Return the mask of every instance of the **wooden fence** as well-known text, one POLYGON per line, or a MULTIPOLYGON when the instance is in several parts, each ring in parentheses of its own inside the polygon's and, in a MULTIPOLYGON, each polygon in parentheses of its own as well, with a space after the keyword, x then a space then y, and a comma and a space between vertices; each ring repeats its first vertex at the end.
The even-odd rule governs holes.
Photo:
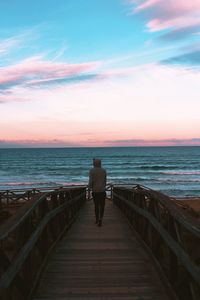
POLYGON ((131 188, 115 187, 113 189, 113 201, 127 217, 130 224, 139 235, 145 244, 150 250, 162 270, 167 278, 176 294, 180 300, 195 300, 200 299, 200 223, 180 208, 168 197, 160 193, 138 186, 131 188))
POLYGON ((1 226, 0 233, 0 300, 24 300, 29 298, 32 294, 38 282, 41 272, 52 249, 61 236, 74 220, 80 208, 86 199, 86 187, 76 187, 72 188, 65 188, 55 191, 44 193, 38 193, 30 199, 10 218, 1 226))

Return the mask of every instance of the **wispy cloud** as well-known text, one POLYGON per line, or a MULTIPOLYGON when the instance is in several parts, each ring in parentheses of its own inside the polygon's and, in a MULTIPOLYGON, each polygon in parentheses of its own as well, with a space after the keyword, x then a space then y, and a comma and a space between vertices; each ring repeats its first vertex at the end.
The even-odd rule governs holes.
POLYGON ((130 3, 135 5, 133 12, 136 13, 144 13, 148 20, 146 24, 147 28, 151 31, 158 31, 168 29, 173 29, 184 28, 197 25, 200 25, 200 0, 193 0, 189 1, 185 0, 167 0, 169 1, 163 0, 148 0, 134 1, 130 0, 130 3))
POLYGON ((182 54, 177 56, 171 57, 165 60, 161 61, 161 63, 166 64, 182 65, 186 65, 193 66, 191 65, 198 67, 200 66, 200 50, 196 51, 195 51, 182 54))
POLYGON ((27 99, 26 95, 22 96, 17 95, 13 95, 8 92, 6 94, 6 92, 3 94, 0 93, 0 104, 11 102, 23 102, 28 101, 28 97, 27 99))
POLYGON ((67 43, 63 43, 63 44, 60 49, 58 49, 55 53, 53 58, 52 61, 55 61, 62 57, 64 53, 65 53, 68 48, 69 47, 65 44, 67 43))
MULTIPOLYGON (((153 32, 160 32, 162 33, 153 40, 160 43, 163 42, 173 43, 175 45, 174 52, 171 57, 166 53, 167 58, 161 59, 163 64, 175 64, 188 66, 190 64, 191 69, 199 66, 199 49, 193 49, 193 44, 197 41, 200 28, 200 0, 194 0, 189 1, 185 0, 147 0, 130 0, 129 2, 132 8, 133 14, 140 14, 144 18, 147 29, 150 35, 153 32), (191 50, 185 51, 183 45, 184 41, 191 50), (173 42, 181 42, 182 46, 178 43, 173 42)), ((161 44, 165 47, 165 44, 161 44)))
POLYGON ((28 48, 30 52, 31 47, 35 44, 35 42, 38 38, 38 33, 40 32, 40 28, 39 26, 35 26, 35 27, 27 29, 24 30, 20 32, 16 32, 15 34, 11 33, 5 38, 0 38, 0 57, 5 56, 3 57, 7 56, 11 59, 13 55, 14 58, 17 51, 22 49, 23 48, 28 48))
POLYGON ((77 143, 77 142, 75 143, 57 139, 46 140, 44 139, 37 140, 31 139, 28 140, 0 140, 0 148, 15 148, 28 147, 32 148, 43 147, 54 147, 52 148, 61 147, 71 147, 82 146, 77 143))
POLYGON ((198 29, 199 31, 200 26, 190 26, 186 27, 175 29, 161 35, 158 39, 162 41, 171 42, 182 40, 186 38, 191 37, 198 34, 198 29))
POLYGON ((31 82, 27 82, 27 86, 37 87, 41 88, 44 87, 48 87, 52 88, 54 86, 71 84, 79 82, 92 81, 96 79, 100 78, 98 74, 81 74, 81 73, 79 74, 72 75, 62 78, 53 78, 34 80, 36 81, 32 80, 31 82))
POLYGON ((154 139, 150 140, 146 139, 130 139, 112 140, 108 140, 104 142, 109 145, 128 146, 182 146, 189 145, 200 146, 200 138, 192 138, 190 139, 160 139, 158 140, 154 139))
POLYGON ((67 86, 75 83, 92 82, 99 79, 100 75, 97 70, 100 63, 96 61, 75 63, 69 63, 64 56, 68 47, 65 39, 62 39, 60 47, 53 47, 45 49, 39 49, 41 44, 42 34, 47 31, 47 24, 40 24, 26 29, 20 32, 16 32, 14 36, 10 34, 9 38, 0 39, 0 57, 4 57, 0 63, 0 103, 22 101, 26 101, 28 97, 24 95, 32 94, 36 89, 40 90, 51 89, 55 89, 61 86, 67 86))
POLYGON ((137 8, 136 6, 135 11, 141 11, 149 8, 150 7, 151 7, 159 3, 161 1, 159 0, 145 0, 147 1, 135 0, 136 1, 132 0, 132 1, 130 0, 131 3, 133 3, 137 4, 137 8))
POLYGON ((22 61, 16 64, 0 68, 0 91, 4 96, 12 92, 14 88, 20 88, 18 87, 29 88, 38 87, 42 88, 58 85, 72 84, 72 83, 85 81, 92 80, 98 77, 98 75, 95 71, 99 65, 99 62, 91 62, 75 64, 62 63, 58 62, 44 60, 41 56, 36 56, 22 61))
POLYGON ((2 40, 0 40, 0 56, 7 54, 15 47, 18 45, 19 45, 20 41, 18 37, 11 37, 13 38, 9 38, 2 40))

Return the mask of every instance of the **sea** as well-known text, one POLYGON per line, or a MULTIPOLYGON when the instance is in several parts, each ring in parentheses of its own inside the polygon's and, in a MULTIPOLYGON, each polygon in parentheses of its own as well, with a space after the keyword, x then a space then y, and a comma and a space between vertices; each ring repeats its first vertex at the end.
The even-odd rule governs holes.
POLYGON ((128 184, 131 186, 137 184, 160 191, 167 195, 177 197, 196 197, 200 196, 200 147, 196 146, 190 146, 184 147, 181 146, 177 147, 120 147, 76 148, 20 148, 0 149, 0 190, 8 190, 15 189, 56 187, 75 184, 78 185, 88 183, 88 178, 89 170, 92 166, 92 158, 98 158, 102 159, 102 165, 107 171, 108 183, 117 184, 128 184))

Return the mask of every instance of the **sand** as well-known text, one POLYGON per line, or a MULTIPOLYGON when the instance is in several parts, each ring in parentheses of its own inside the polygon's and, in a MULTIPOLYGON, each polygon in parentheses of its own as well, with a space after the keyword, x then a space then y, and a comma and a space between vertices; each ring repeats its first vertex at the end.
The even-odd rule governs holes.
POLYGON ((187 197, 185 198, 176 198, 176 201, 177 205, 181 206, 183 209, 187 209, 193 216, 199 219, 200 219, 200 197, 187 197))

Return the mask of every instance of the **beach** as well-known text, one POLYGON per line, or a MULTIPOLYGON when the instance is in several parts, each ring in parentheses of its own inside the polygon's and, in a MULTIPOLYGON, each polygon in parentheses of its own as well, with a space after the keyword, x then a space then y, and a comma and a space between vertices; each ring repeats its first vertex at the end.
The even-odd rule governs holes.
POLYGON ((177 198, 176 201, 178 205, 182 207, 182 208, 186 210, 193 216, 198 219, 200 219, 200 197, 186 197, 184 198, 177 198))

